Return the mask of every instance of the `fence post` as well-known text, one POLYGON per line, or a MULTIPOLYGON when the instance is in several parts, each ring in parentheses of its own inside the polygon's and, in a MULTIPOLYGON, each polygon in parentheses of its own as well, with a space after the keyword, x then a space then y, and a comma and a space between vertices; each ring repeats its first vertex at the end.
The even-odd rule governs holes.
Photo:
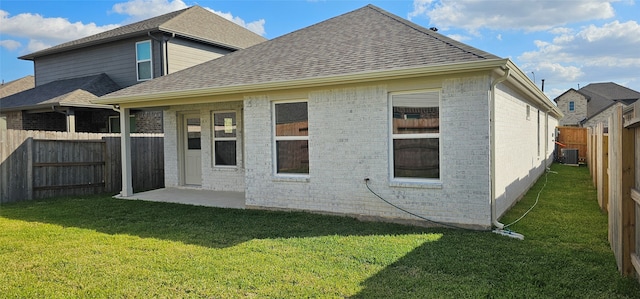
POLYGON ((28 137, 26 141, 27 153, 26 152, 27 158, 26 156, 27 161, 26 166, 27 175, 26 180, 26 192, 28 200, 32 200, 34 192, 33 187, 33 179, 34 147, 34 142, 33 137, 28 137))
POLYGON ((624 275, 633 275, 634 269, 631 258, 635 250, 635 210, 634 201, 632 197, 632 190, 635 186, 635 131, 624 127, 623 122, 623 114, 622 107, 617 107, 610 119, 610 161, 609 165, 611 170, 609 187, 611 192, 609 211, 609 219, 611 234, 611 245, 615 256, 619 271, 624 275))

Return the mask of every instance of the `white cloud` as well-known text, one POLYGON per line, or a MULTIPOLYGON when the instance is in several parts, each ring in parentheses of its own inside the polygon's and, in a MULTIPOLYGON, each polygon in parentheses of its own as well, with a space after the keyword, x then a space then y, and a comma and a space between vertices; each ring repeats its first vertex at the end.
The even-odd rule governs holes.
POLYGON ((17 41, 13 40, 0 40, 0 47, 2 47, 10 51, 13 51, 21 47, 21 43, 17 41))
POLYGON ((558 34, 549 41, 535 40, 536 50, 525 52, 518 57, 523 69, 533 70, 538 74, 543 74, 551 82, 562 83, 569 86, 573 86, 578 82, 588 83, 605 81, 624 82, 634 82, 637 77, 637 71, 640 67, 640 57, 637 53, 640 48, 640 25, 635 21, 629 21, 622 23, 618 21, 612 21, 601 26, 591 25, 573 30, 557 30, 552 32, 558 34))
POLYGON ((538 50, 523 53, 518 59, 529 62, 540 62, 545 61, 570 63, 593 66, 605 66, 609 67, 626 65, 630 64, 636 67, 640 67, 640 57, 637 53, 640 48, 640 25, 635 21, 628 21, 624 23, 615 20, 600 27, 591 24, 575 33, 568 33, 555 36, 551 42, 538 40, 534 42, 538 50))
POLYGON ((45 49, 50 47, 53 46, 53 45, 40 40, 34 39, 30 39, 27 48, 28 52, 32 52, 31 53, 45 49))
POLYGON ((130 18, 129 22, 139 21, 189 7, 181 0, 175 0, 171 1, 165 0, 131 0, 131 1, 113 4, 112 10, 119 14, 128 15, 130 18))
POLYGON ((109 25, 99 26, 94 23, 85 24, 80 22, 71 22, 67 19, 58 17, 46 17, 38 14, 24 13, 12 16, 6 11, 0 10, 0 33, 5 36, 12 36, 18 38, 25 38, 29 39, 29 44, 37 44, 41 45, 35 48, 45 47, 76 39, 108 30, 117 27, 117 25, 109 25))
POLYGON ((520 29, 530 31, 540 31, 570 23, 599 19, 612 18, 615 14, 611 3, 617 0, 546 1, 527 0, 493 1, 471 0, 414 0, 414 10, 408 14, 409 18, 421 16, 430 18, 430 24, 446 29, 452 27, 463 28, 473 34, 484 28, 493 29, 520 29))

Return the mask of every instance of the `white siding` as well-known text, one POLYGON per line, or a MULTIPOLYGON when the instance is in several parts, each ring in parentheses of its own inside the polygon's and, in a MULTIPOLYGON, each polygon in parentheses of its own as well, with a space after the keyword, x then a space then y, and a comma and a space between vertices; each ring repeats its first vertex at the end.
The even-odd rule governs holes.
POLYGON ((213 59, 218 58, 231 52, 231 51, 212 46, 194 42, 183 39, 174 38, 168 42, 169 64, 168 70, 170 74, 213 59))

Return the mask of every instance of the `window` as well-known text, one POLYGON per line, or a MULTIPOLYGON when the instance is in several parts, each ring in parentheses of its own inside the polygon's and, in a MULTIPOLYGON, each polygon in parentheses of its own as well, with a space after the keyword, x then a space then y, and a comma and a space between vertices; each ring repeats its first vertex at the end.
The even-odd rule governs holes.
POLYGON ((274 116, 275 164, 275 172, 278 174, 309 174, 309 150, 308 127, 308 110, 306 101, 299 101, 297 102, 280 102, 274 103, 274 116))
MULTIPOLYGON (((109 119, 109 132, 112 133, 121 133, 120 121, 120 117, 118 116, 110 116, 109 119)), ((132 115, 130 115, 130 133, 135 133, 136 131, 136 118, 132 115)))
POLYGON ((141 42, 136 42, 136 56, 137 78, 138 81, 142 81, 152 79, 152 70, 151 41, 145 41, 141 42))
POLYGON ((414 93, 400 93, 391 95, 392 114, 392 150, 393 154, 392 165, 392 178, 429 179, 440 179, 440 171, 439 95, 439 91, 425 91, 414 93))
POLYGON ((214 152, 214 166, 236 166, 237 164, 236 152, 237 144, 237 135, 236 112, 213 112, 214 152))
POLYGON ((571 112, 575 111, 575 103, 574 101, 570 101, 569 104, 569 111, 571 112))

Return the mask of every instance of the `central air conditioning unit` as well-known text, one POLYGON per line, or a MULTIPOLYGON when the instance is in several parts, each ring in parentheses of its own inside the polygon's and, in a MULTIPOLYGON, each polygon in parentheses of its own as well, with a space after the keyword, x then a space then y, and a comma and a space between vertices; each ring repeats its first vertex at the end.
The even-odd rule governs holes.
POLYGON ((561 149, 561 152, 564 164, 577 165, 578 165, 578 149, 561 149))

